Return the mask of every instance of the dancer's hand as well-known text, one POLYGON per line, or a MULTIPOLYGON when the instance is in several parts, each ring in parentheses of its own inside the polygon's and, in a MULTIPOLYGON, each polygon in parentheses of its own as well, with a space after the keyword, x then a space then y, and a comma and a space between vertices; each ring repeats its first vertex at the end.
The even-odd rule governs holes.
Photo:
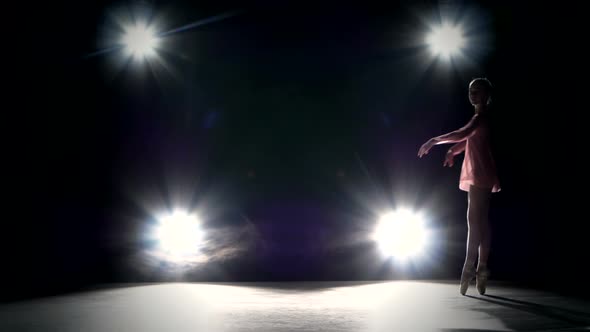
POLYGON ((446 154, 445 159, 443 165, 444 166, 452 167, 454 164, 454 155, 452 151, 452 150, 449 149, 446 154))
POLYGON ((420 158, 424 155, 428 154, 429 150, 434 146, 434 141, 431 139, 430 139, 420 147, 418 154, 418 155, 420 158))

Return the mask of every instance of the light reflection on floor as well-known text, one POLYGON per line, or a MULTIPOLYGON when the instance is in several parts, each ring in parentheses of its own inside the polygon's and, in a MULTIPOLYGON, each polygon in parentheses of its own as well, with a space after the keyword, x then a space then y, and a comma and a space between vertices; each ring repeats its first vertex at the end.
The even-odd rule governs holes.
POLYGON ((210 284, 206 283, 172 283, 115 287, 80 293, 0 305, 0 331, 162 331, 256 331, 260 332, 299 331, 372 332, 383 331, 481 331, 552 330, 590 326, 590 305, 579 300, 565 299, 552 294, 529 291, 492 284, 489 291, 490 297, 477 295, 473 286, 468 293, 474 297, 463 297, 458 294, 458 286, 453 282, 392 281, 388 282, 343 282, 210 284))

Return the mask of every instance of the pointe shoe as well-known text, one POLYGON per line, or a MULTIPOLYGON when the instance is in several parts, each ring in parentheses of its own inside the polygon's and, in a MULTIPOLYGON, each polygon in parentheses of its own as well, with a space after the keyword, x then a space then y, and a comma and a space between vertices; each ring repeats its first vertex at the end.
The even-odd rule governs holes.
POLYGON ((476 274, 475 268, 471 267, 473 268, 464 268, 462 272, 460 284, 460 291, 461 295, 465 295, 471 281, 472 281, 476 274))
POLYGON ((484 295, 486 291, 487 283, 490 273, 489 269, 487 267, 483 267, 485 268, 479 269, 476 273, 476 287, 479 293, 479 294, 484 295))

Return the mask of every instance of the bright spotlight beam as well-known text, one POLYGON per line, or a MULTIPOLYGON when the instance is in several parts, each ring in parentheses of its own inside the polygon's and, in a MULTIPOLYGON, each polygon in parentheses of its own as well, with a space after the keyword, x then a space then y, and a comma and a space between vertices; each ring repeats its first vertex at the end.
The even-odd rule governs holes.
POLYGON ((124 48, 124 45, 117 45, 112 47, 111 47, 100 50, 97 51, 86 55, 85 58, 88 58, 100 55, 105 54, 112 52, 117 51, 124 48))
POLYGON ((460 53, 465 45, 465 39, 462 27, 459 25, 452 25, 449 23, 444 23, 441 25, 433 28, 425 40, 430 47, 433 54, 441 56, 448 59, 454 55, 460 53))
MULTIPOLYGON (((152 50, 155 51, 155 48, 157 41, 164 37, 177 33, 189 30, 201 26, 226 19, 241 14, 243 11, 231 11, 193 22, 186 25, 163 32, 159 32, 151 31, 151 27, 144 24, 143 26, 136 24, 123 27, 124 31, 123 41, 117 45, 100 50, 86 55, 85 58, 101 55, 124 49, 130 51, 152 50)), ((156 53, 154 52, 148 52, 151 54, 156 53)))
POLYGON ((166 253, 176 258, 193 255, 198 253, 200 249, 203 236, 198 217, 183 211, 174 211, 172 214, 164 216, 159 219, 159 224, 155 232, 160 244, 160 248, 166 253))
POLYGON ((385 214, 380 219, 374 237, 383 253, 388 256, 403 260, 414 257, 422 253, 428 241, 429 233, 425 226, 421 216, 408 210, 402 209, 385 214))
POLYGON ((145 23, 139 22, 138 23, 131 25, 125 27, 125 32, 122 38, 122 42, 128 55, 136 58, 143 59, 155 54, 158 43, 158 38, 153 30, 154 28, 145 23))
POLYGON ((168 35, 185 31, 189 30, 193 28, 218 21, 235 16, 241 13, 241 11, 231 11, 233 12, 228 12, 221 14, 208 18, 191 23, 165 32, 158 34, 157 37, 163 37, 168 35))

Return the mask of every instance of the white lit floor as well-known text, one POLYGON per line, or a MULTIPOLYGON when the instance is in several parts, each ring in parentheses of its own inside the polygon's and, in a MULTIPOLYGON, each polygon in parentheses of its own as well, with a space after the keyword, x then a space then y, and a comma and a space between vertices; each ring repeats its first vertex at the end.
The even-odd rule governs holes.
POLYGON ((516 288, 507 284, 491 283, 485 296, 480 296, 473 285, 465 296, 460 296, 456 281, 390 281, 386 282, 320 282, 298 283, 179 283, 108 285, 90 291, 24 301, 0 304, 0 331, 63 331, 67 332, 122 331, 203 331, 207 332, 228 331, 276 332, 289 331, 371 332, 384 331, 590 331, 590 302, 543 292, 516 288))

